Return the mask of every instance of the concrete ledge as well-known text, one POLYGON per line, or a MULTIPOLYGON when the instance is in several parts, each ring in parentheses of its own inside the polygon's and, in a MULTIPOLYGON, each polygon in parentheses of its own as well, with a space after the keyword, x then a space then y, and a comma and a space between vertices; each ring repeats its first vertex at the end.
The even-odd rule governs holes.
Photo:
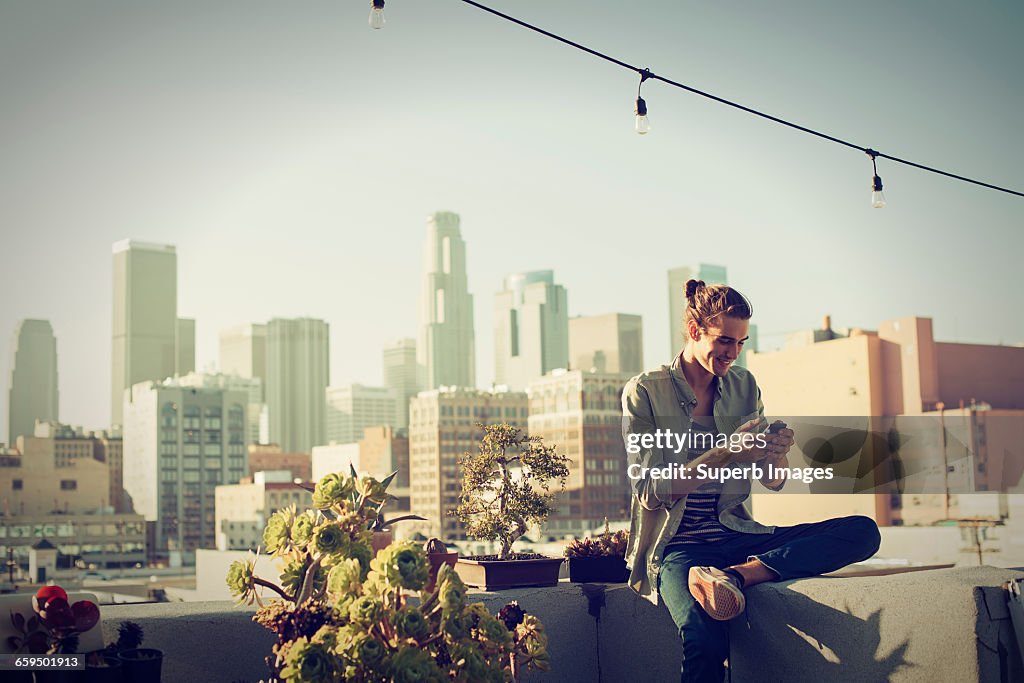
MULTIPOLYGON (((817 578, 753 587, 748 593, 749 626, 742 617, 732 623, 732 680, 736 683, 771 681, 987 681, 1024 681, 1020 658, 1000 584, 1012 577, 1024 577, 1024 572, 986 567, 929 571, 879 577, 817 578)), ((472 593, 493 612, 512 599, 542 619, 549 633, 553 669, 549 674, 533 676, 528 680, 558 682, 678 681, 681 645, 667 610, 639 599, 624 585, 585 585, 562 582, 558 587, 472 593)), ((112 639, 120 620, 135 620, 146 629, 146 645, 164 650, 164 681, 257 681, 267 675, 263 659, 269 653, 274 637, 251 620, 254 609, 223 602, 104 606, 103 610, 105 639, 112 639)))

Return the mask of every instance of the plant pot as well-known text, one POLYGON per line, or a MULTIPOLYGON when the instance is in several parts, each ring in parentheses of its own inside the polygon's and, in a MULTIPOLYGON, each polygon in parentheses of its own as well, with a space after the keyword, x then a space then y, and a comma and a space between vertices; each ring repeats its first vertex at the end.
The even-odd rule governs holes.
POLYGON ((86 653, 85 673, 84 678, 80 679, 90 683, 122 683, 123 679, 122 673, 122 661, 116 656, 107 654, 99 653, 99 659, 101 663, 92 663, 90 657, 93 653, 86 653))
POLYGON ((458 558, 458 552, 436 553, 432 553, 427 555, 430 566, 430 573, 428 582, 423 589, 428 592, 433 591, 435 584, 438 572, 441 566, 446 564, 455 568, 458 558))
POLYGON ((481 560, 459 557, 455 566, 456 571, 465 584, 487 590, 498 590, 517 587, 557 586, 562 558, 517 559, 501 560, 481 560))
POLYGON ((629 572, 623 556, 600 556, 596 557, 570 557, 565 559, 568 566, 568 576, 570 581, 584 583, 590 582, 623 583, 628 580, 629 572))
POLYGON ((374 531, 371 542, 371 546, 373 551, 374 557, 382 550, 391 544, 393 539, 393 535, 391 531, 374 531))
POLYGON ((163 654, 160 650, 148 648, 138 648, 121 652, 119 656, 122 666, 123 679, 124 683, 160 683, 163 654))

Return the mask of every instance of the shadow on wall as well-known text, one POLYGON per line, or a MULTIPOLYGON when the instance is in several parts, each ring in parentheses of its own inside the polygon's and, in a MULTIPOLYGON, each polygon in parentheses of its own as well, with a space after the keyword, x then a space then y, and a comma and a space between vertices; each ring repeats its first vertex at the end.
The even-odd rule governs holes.
POLYGON ((883 645, 882 630, 883 608, 874 609, 866 618, 858 617, 847 602, 842 611, 787 588, 760 592, 757 599, 747 602, 749 623, 742 617, 733 622, 731 630, 731 658, 735 676, 741 671, 757 672, 757 679, 763 681, 888 681, 916 665, 906 659, 910 643, 909 636, 894 646, 883 645))

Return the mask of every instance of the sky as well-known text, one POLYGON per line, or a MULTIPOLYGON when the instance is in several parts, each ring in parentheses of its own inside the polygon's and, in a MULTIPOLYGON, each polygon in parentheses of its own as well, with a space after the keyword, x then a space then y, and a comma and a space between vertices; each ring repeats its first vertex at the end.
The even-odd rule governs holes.
MULTIPOLYGON (((482 387, 493 380, 493 298, 507 273, 550 268, 568 291, 570 316, 620 312, 643 315, 647 366, 670 359, 667 269, 700 262, 725 264, 731 282, 752 299, 763 340, 771 345, 786 331, 815 327, 829 313, 835 325, 876 329, 880 321, 909 314, 932 317, 938 340, 1024 343, 1020 302, 1024 199, 880 160, 888 207, 869 207, 871 161, 864 154, 777 125, 656 81, 643 84, 653 132, 641 138, 632 129, 638 75, 453 0, 388 0, 384 30, 368 28, 369 1, 258 2, 254 1, 0 0, 0 253, 3 259, 0 341, 24 318, 50 319, 58 341, 61 421, 102 429, 109 423, 112 243, 127 238, 177 246, 179 316, 197 319, 197 366, 216 367, 218 331, 236 324, 308 315, 331 325, 331 383, 381 384, 381 349, 396 338, 415 337, 426 217, 439 209, 460 213, 476 316, 477 376, 482 387)), ((1017 2, 758 2, 490 0, 491 6, 655 73, 884 153, 1023 191, 1024 4, 1017 2)), ((0 354, 0 442, 5 440, 10 351, 0 354)))

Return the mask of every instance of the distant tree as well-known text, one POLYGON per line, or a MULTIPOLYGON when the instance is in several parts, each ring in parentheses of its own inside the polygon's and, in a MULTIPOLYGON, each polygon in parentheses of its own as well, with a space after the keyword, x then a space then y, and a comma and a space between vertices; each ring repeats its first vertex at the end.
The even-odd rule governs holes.
POLYGON ((513 543, 525 533, 531 524, 543 523, 551 513, 554 494, 549 491, 553 481, 563 490, 569 473, 566 457, 557 453, 555 447, 544 445, 540 436, 529 437, 513 426, 503 423, 494 425, 479 425, 484 432, 477 454, 466 453, 459 461, 463 471, 461 503, 453 513, 466 525, 467 534, 476 539, 500 542, 499 559, 509 558, 513 543))

